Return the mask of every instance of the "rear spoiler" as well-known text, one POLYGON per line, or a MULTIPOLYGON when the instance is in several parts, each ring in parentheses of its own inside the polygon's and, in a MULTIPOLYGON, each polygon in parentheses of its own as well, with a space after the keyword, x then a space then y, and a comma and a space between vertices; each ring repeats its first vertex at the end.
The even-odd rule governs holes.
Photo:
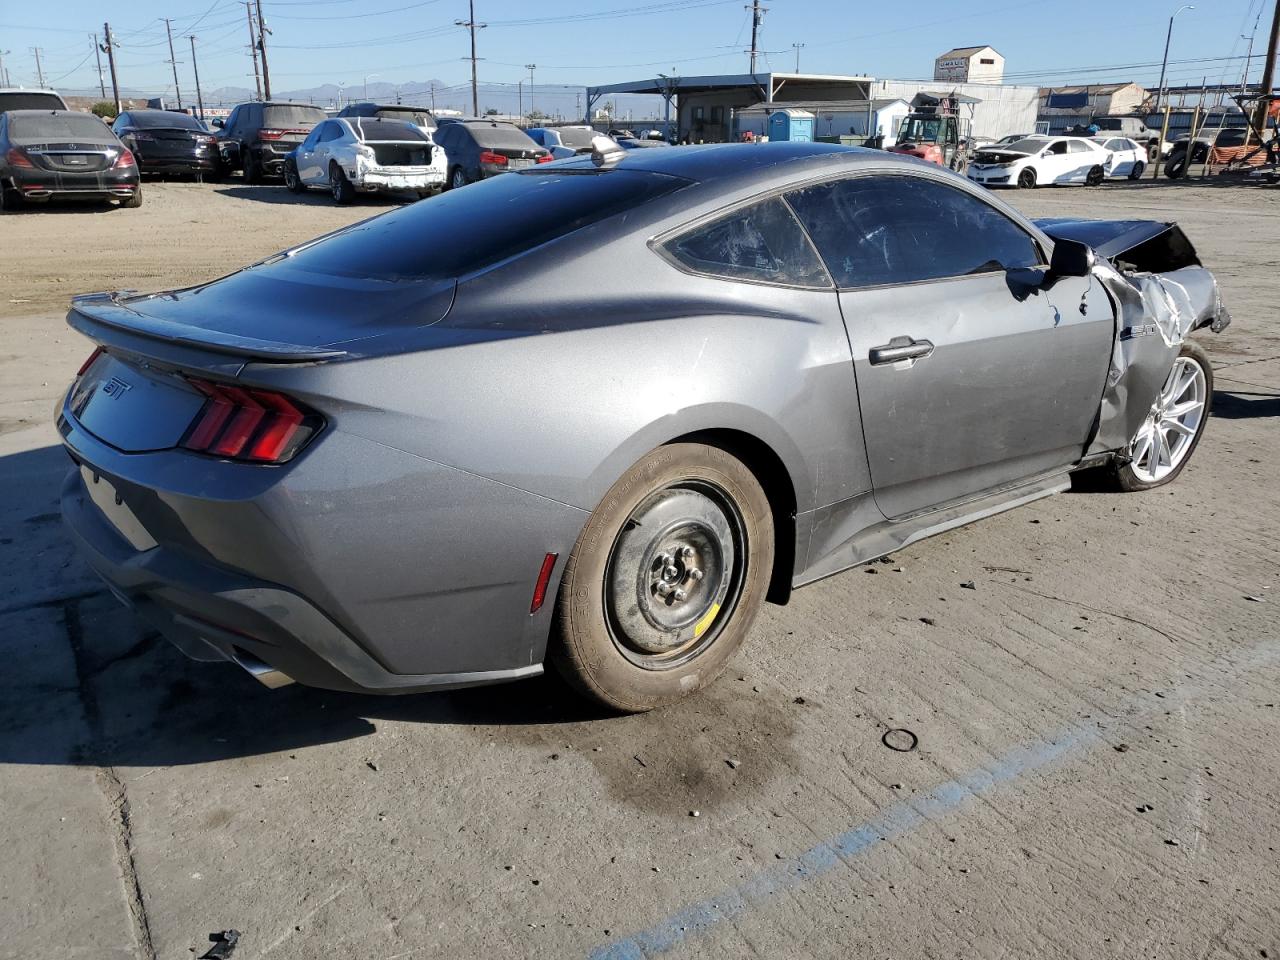
POLYGON ((121 299, 131 296, 129 291, 87 294, 73 298, 67 321, 71 327, 96 341, 102 339, 98 328, 105 327, 131 335, 233 357, 243 361, 257 361, 275 363, 301 363, 331 360, 347 356, 347 351, 247 337, 183 324, 146 315, 128 307, 121 299))
POLYGON ((1051 219, 1035 220, 1036 225, 1052 238, 1073 240, 1089 246, 1100 256, 1112 261, 1123 270, 1156 273, 1168 272, 1192 266, 1201 266, 1194 247, 1176 222, 1129 220, 1051 219))

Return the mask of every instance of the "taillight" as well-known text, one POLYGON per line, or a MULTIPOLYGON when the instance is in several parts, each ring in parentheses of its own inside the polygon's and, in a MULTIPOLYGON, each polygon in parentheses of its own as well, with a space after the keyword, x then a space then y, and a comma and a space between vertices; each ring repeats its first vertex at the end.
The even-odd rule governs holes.
POLYGON ((122 169, 136 167, 136 162, 134 156, 131 151, 125 147, 117 158, 113 165, 113 169, 122 169))
POLYGON ((6 156, 6 161, 11 167, 34 168, 34 165, 26 153, 21 148, 13 147, 8 150, 6 156))
POLYGON ((188 378, 189 383, 205 395, 206 401, 180 444, 187 449, 229 459, 261 463, 282 463, 293 457, 318 430, 323 423, 318 416, 307 411, 285 396, 274 392, 233 386, 188 378))
POLYGON ((537 161, 538 164, 551 162, 554 158, 549 154, 547 154, 542 156, 538 157, 537 161))
POLYGON ((479 163, 502 166, 508 165, 508 158, 504 155, 488 151, 481 151, 479 154, 479 163))
POLYGON ((285 131, 280 129, 263 128, 258 131, 258 138, 261 140, 277 140, 284 136, 285 131))
POLYGON ((76 377, 82 377, 103 352, 103 348, 99 346, 93 350, 93 351, 82 364, 77 372, 76 377))

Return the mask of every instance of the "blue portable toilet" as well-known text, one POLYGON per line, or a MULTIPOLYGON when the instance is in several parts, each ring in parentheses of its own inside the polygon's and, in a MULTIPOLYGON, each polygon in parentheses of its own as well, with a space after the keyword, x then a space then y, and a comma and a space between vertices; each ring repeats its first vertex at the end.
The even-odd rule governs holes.
POLYGON ((770 114, 768 128, 771 142, 783 141, 812 142, 814 138, 815 114, 799 109, 781 109, 770 114))

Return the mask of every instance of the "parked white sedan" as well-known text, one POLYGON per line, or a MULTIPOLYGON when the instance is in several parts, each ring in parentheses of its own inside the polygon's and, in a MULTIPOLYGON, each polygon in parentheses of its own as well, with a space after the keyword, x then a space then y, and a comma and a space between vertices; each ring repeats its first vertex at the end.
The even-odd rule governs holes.
POLYGON ((286 186, 296 194, 315 187, 328 189, 337 203, 348 203, 360 192, 414 193, 421 198, 442 190, 445 182, 447 166, 444 150, 435 145, 423 129, 409 122, 371 117, 330 118, 317 125, 306 139, 285 160, 284 177, 286 186))
POLYGON ((1148 155, 1147 148, 1128 138, 1118 137, 1097 136, 1090 138, 1108 152, 1109 156, 1104 168, 1106 175, 1112 178, 1126 177, 1132 181, 1140 178, 1145 168, 1148 155))
POLYGON ((1090 185, 1100 184, 1105 178, 1109 153, 1098 143, 1084 137, 1030 137, 1010 144, 981 148, 975 155, 968 168, 968 179, 989 186, 1014 186, 1027 189, 1046 184, 1084 183, 1090 185))

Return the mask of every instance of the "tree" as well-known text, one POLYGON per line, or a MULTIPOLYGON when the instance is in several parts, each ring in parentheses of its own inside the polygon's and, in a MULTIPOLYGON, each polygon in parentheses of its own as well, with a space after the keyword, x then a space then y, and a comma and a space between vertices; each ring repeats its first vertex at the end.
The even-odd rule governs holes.
POLYGON ((114 103, 104 100, 94 103, 90 111, 95 115, 101 118, 113 118, 117 115, 114 103))
POLYGON ((547 115, 541 111, 536 109, 527 114, 527 118, 530 120, 539 120, 546 119, 547 115))

